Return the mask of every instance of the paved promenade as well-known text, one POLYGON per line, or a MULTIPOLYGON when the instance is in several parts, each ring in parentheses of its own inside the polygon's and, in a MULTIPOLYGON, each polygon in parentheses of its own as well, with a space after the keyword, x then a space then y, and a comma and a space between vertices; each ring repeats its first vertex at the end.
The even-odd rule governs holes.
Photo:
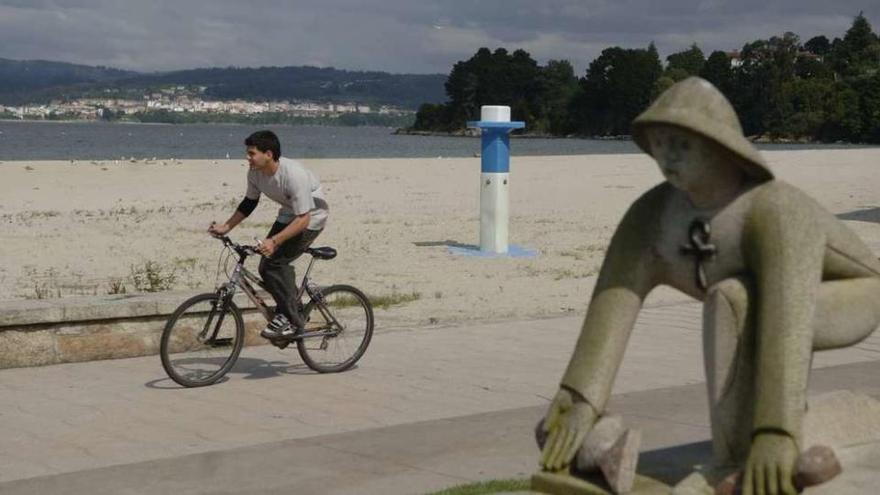
MULTIPOLYGON (((534 469, 537 455, 530 432, 551 398, 578 334, 582 316, 560 318, 379 332, 358 367, 342 374, 318 375, 305 368, 295 350, 281 351, 270 346, 247 348, 226 381, 210 387, 183 390, 164 376, 158 356, 0 371, 0 494, 249 493, 360 493, 417 494, 481 479, 528 476, 534 469)), ((623 412, 629 423, 644 430, 644 451, 707 440, 709 434, 702 375, 699 304, 684 303, 646 308, 639 319, 617 380, 612 408, 623 412)), ((817 354, 811 386, 814 391, 848 387, 880 397, 880 335, 875 335, 855 348, 817 354)))

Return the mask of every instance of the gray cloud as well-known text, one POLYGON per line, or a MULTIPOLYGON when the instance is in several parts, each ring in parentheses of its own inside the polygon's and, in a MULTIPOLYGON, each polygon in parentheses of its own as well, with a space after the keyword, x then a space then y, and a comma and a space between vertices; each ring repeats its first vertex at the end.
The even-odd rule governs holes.
POLYGON ((165 70, 213 66, 315 65, 351 69, 372 69, 393 72, 446 73, 454 62, 468 58, 479 46, 524 48, 542 63, 549 59, 569 59, 580 72, 607 46, 642 47, 654 41, 663 57, 696 42, 704 51, 737 49, 749 41, 793 31, 805 41, 814 35, 842 36, 860 10, 880 29, 880 7, 875 0, 840 0, 833 2, 814 0, 738 0, 669 0, 662 2, 643 0, 481 0, 380 0, 250 0, 153 0, 149 2, 101 0, 0 0, 0 57, 23 59, 48 59, 137 70, 165 70))

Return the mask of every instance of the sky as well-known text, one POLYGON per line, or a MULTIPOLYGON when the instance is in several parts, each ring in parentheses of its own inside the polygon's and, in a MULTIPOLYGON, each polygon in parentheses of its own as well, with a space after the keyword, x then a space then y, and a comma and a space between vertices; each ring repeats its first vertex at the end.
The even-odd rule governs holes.
POLYGON ((714 50, 734 50, 748 42, 794 31, 804 43, 813 36, 841 37, 861 10, 878 33, 880 29, 880 0, 705 0, 697 1, 671 0, 261 0, 0 0, 0 58, 50 60, 150 72, 205 67, 250 67, 304 65, 354 70, 377 70, 395 73, 448 73, 455 62, 470 58, 479 47, 524 49, 542 65, 553 58, 571 61, 579 76, 606 47, 643 48, 654 41, 662 58, 696 43, 707 56, 714 50))

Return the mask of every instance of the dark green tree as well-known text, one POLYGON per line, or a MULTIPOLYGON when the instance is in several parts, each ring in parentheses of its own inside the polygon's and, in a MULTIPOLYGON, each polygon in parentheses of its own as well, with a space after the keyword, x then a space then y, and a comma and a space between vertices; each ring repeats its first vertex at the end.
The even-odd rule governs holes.
POLYGON ((479 106, 480 72, 487 72, 492 63, 492 55, 488 48, 480 48, 472 58, 467 61, 457 62, 453 67, 445 84, 445 88, 449 101, 450 112, 448 116, 450 120, 449 125, 453 125, 453 122, 464 122, 473 118, 479 111, 479 106))
POLYGON ((851 86, 855 92, 859 95, 859 107, 861 120, 860 125, 859 140, 864 142, 873 143, 880 143, 880 71, 877 71, 870 75, 862 77, 854 81, 851 86))
POLYGON ((573 66, 566 60, 550 60, 541 70, 539 76, 539 98, 540 117, 531 127, 532 131, 541 133, 545 132, 558 135, 573 132, 573 124, 569 118, 568 109, 570 103, 578 91, 578 80, 575 75, 573 66))
POLYGON ((815 55, 824 56, 830 52, 831 48, 831 43, 826 36, 816 36, 804 43, 804 49, 815 55))
POLYGON ((619 47, 606 48, 598 58, 590 64, 585 77, 581 83, 583 94, 575 108, 576 118, 580 123, 579 130, 584 133, 594 135, 618 135, 629 134, 631 121, 649 104, 653 95, 656 82, 662 72, 662 66, 656 48, 653 43, 646 49, 626 49, 619 47))
POLYGON ((499 73, 508 84, 508 93, 497 99, 498 103, 492 103, 491 98, 481 104, 498 104, 511 106, 511 117, 515 120, 520 120, 532 123, 545 114, 541 106, 544 89, 541 84, 541 69, 528 52, 518 48, 508 59, 500 62, 507 65, 507 70, 499 73))
POLYGON ((710 55, 699 74, 699 76, 710 82, 718 88, 728 99, 733 100, 734 78, 734 72, 731 63, 730 57, 723 51, 714 51, 710 55))
POLYGON ((674 84, 678 81, 686 78, 686 76, 678 77, 665 73, 659 77, 655 83, 654 86, 651 97, 652 101, 674 84))
POLYGON ((789 83, 793 82, 795 75, 795 61, 800 48, 797 35, 787 32, 781 37, 773 37, 768 40, 759 40, 745 45, 741 53, 743 63, 736 72, 733 100, 734 105, 737 109, 746 135, 769 133, 772 137, 786 134, 786 116, 792 113, 789 83))
POLYGON ((667 61, 666 73, 676 81, 683 79, 685 77, 672 77, 670 73, 674 72, 688 76, 700 74, 706 61, 702 51, 695 42, 686 50, 669 55, 666 59, 667 61))
POLYGON ((825 142, 850 141, 855 141, 862 132, 859 104, 859 96, 856 91, 843 82, 836 82, 827 96, 824 107, 824 120, 819 132, 818 139, 825 142))
POLYGON ((706 59, 696 43, 683 51, 669 55, 664 70, 654 44, 643 50, 609 47, 591 62, 583 78, 576 80, 570 62, 554 60, 541 67, 525 51, 517 50, 511 54, 501 47, 493 52, 482 47, 471 59, 455 63, 445 85, 449 101, 443 105, 422 105, 414 127, 421 129, 450 130, 461 129, 466 121, 477 118, 481 104, 511 105, 514 118, 528 121, 530 132, 549 132, 555 134, 619 135, 628 133, 631 120, 659 94, 677 81, 695 74, 707 79, 726 95, 736 109, 747 135, 827 141, 880 142, 880 41, 863 14, 859 14, 843 37, 830 41, 824 36, 815 36, 801 46, 798 35, 789 33, 747 43, 734 60, 725 52, 715 51, 706 59))
POLYGON ((874 33, 868 21, 861 12, 855 19, 842 40, 835 39, 830 54, 832 67, 841 77, 855 77, 876 69, 880 61, 880 42, 874 33))
POLYGON ((829 98, 834 86, 833 81, 828 79, 810 78, 799 78, 788 83, 785 92, 791 95, 792 114, 787 118, 787 131, 791 137, 804 137, 818 139, 821 134, 823 125, 826 119, 826 103, 829 98))
POLYGON ((820 55, 817 55, 810 51, 806 51, 798 54, 795 63, 795 73, 796 77, 806 79, 828 79, 833 80, 835 74, 829 64, 825 63, 820 55))
POLYGON ((488 48, 480 48, 475 55, 466 61, 461 61, 455 64, 445 84, 445 88, 449 99, 449 126, 460 127, 467 121, 479 118, 479 110, 482 105, 509 105, 511 109, 513 118, 530 121, 540 114, 540 67, 525 50, 517 50, 511 55, 503 47, 490 52, 488 48))
POLYGON ((449 109, 448 105, 442 104, 435 104, 425 103, 420 106, 417 112, 415 121, 412 129, 424 131, 444 131, 449 130, 449 126, 450 120, 448 116, 449 109))

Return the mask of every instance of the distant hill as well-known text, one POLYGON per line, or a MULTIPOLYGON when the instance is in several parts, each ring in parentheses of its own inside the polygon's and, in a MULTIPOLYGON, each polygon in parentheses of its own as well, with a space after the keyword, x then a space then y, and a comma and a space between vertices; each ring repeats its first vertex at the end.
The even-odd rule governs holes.
POLYGON ((447 76, 440 74, 422 75, 351 71, 314 67, 210 68, 158 73, 138 73, 103 67, 94 67, 47 61, 20 61, 0 59, 0 103, 13 104, 44 102, 54 98, 72 98, 106 93, 105 89, 134 95, 154 88, 170 85, 205 86, 204 98, 221 100, 242 99, 257 101, 279 100, 348 101, 367 104, 385 104, 414 109, 424 102, 438 103, 445 100, 444 85, 447 76))
POLYGON ((7 98, 26 98, 32 94, 38 94, 49 88, 89 84, 97 84, 110 82, 137 75, 137 73, 104 67, 96 67, 57 62, 38 60, 29 60, 23 61, 0 58, 0 100, 7 98))

